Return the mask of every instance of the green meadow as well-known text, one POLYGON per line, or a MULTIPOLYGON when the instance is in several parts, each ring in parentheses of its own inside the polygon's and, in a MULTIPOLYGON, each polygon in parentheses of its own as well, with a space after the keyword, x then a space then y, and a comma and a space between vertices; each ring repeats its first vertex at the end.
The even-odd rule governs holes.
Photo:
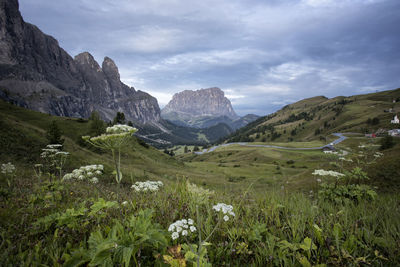
MULTIPOLYGON (((389 148, 380 149, 385 137, 371 139, 358 135, 349 135, 348 139, 338 145, 338 154, 327 154, 319 150, 293 150, 233 145, 219 148, 213 152, 200 155, 185 153, 172 157, 144 143, 135 137, 128 137, 121 149, 122 182, 116 180, 116 164, 110 150, 94 148, 80 138, 90 133, 93 121, 49 116, 0 102, 0 161, 2 165, 0 199, 0 266, 396 266, 400 265, 400 247, 399 142, 395 139, 389 148), (64 164, 59 157, 40 157, 48 143, 46 133, 53 120, 63 132, 64 145, 57 152, 68 151, 64 164), (96 165, 97 181, 93 180, 94 172, 89 166, 96 165), (74 178, 64 179, 69 172, 74 178)), ((336 138, 329 135, 325 141, 267 143, 275 145, 295 148, 320 146, 336 138)))

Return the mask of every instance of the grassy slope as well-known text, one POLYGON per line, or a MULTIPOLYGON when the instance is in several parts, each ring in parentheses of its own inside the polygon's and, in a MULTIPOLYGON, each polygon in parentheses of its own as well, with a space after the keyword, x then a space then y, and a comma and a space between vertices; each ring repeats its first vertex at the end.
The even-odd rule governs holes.
MULTIPOLYGON (((335 205, 329 202, 324 202, 306 194, 293 193, 290 189, 314 189, 316 183, 310 172, 317 168, 331 169, 333 158, 318 151, 293 151, 265 148, 256 148, 236 146, 222 148, 213 153, 201 155, 184 155, 180 158, 188 162, 182 163, 152 148, 146 148, 133 141, 123 153, 123 169, 126 177, 131 173, 138 179, 174 180, 175 176, 188 176, 193 180, 206 183, 225 192, 213 195, 206 203, 200 205, 200 213, 205 217, 203 231, 210 233, 216 222, 211 206, 219 202, 232 204, 236 215, 232 222, 223 223, 209 241, 208 260, 216 266, 232 265, 249 266, 299 266, 306 256, 313 266, 319 263, 340 266, 357 266, 366 261, 373 266, 399 266, 399 196, 380 194, 375 203, 361 199, 358 204, 335 205), (292 251, 287 247, 299 247, 307 239, 312 239, 316 247, 311 254, 306 253, 308 247, 292 251), (252 182, 252 188, 248 193, 244 192, 252 182)), ((26 110, 0 102, 0 162, 9 160, 16 163, 18 176, 12 191, 3 200, 0 210, 0 266, 35 266, 41 264, 52 266, 62 266, 79 248, 86 255, 95 255, 87 241, 96 230, 107 232, 117 220, 124 224, 141 210, 148 208, 154 209, 153 223, 158 223, 167 244, 160 248, 143 249, 135 255, 142 266, 155 265, 154 251, 165 254, 167 249, 182 241, 172 241, 167 231, 169 224, 181 218, 196 218, 196 199, 188 193, 187 188, 177 183, 167 183, 164 189, 157 193, 135 194, 126 185, 116 191, 115 184, 106 183, 102 178, 98 186, 103 190, 106 200, 127 200, 130 204, 108 209, 94 215, 69 216, 67 222, 50 223, 47 229, 42 225, 33 225, 38 219, 48 215, 76 210, 82 205, 89 209, 99 196, 93 185, 82 183, 38 183, 32 176, 32 167, 45 144, 44 130, 54 118, 58 121, 66 136, 65 150, 72 153, 67 168, 71 169, 89 163, 106 163, 106 175, 111 182, 111 159, 108 153, 98 154, 80 146, 74 141, 86 132, 89 124, 73 119, 54 117, 26 110)), ((386 156, 369 167, 377 172, 376 177, 382 177, 382 170, 400 170, 398 163, 400 147, 397 146, 384 152, 386 156)), ((380 139, 368 139, 364 137, 354 137, 339 145, 356 156, 359 144, 365 144, 373 153, 380 139)), ((398 173, 383 173, 391 178, 394 185, 398 184, 398 173)), ((128 227, 124 230, 129 234, 134 232, 128 227)), ((115 240, 121 246, 125 240, 115 240)), ((303 145, 293 141, 292 146, 303 145)), ((315 145, 318 141, 307 145, 315 145)))
POLYGON ((394 113, 383 112, 393 107, 399 114, 400 110, 400 102, 393 103, 392 100, 400 98, 400 89, 376 93, 346 97, 341 96, 330 99, 320 96, 302 100, 293 104, 287 106, 273 114, 261 118, 245 127, 242 128, 226 139, 229 141, 240 139, 240 136, 247 137, 260 141, 264 138, 271 141, 271 133, 269 130, 263 131, 263 127, 274 126, 276 132, 282 135, 274 141, 280 141, 287 142, 291 137, 295 141, 304 141, 317 139, 321 136, 327 136, 331 133, 338 132, 373 132, 380 128, 390 129, 396 126, 390 124, 390 120, 393 119, 394 113), (305 112, 311 116, 312 120, 299 119, 292 121, 287 120, 292 115, 298 115, 302 112, 305 112), (365 121, 377 117, 381 121, 376 125, 369 125, 365 121), (296 129, 296 134, 291 136, 291 131, 296 129), (315 130, 320 129, 321 133, 316 135, 315 130))
MULTIPOLYGON (((95 153, 89 149, 78 145, 77 140, 88 132, 89 124, 87 121, 62 117, 56 117, 25 109, 0 101, 0 125, 2 130, 0 132, 0 162, 6 162, 10 161, 15 163, 22 168, 40 162, 40 157, 41 149, 45 147, 47 143, 45 136, 45 131, 52 120, 56 120, 64 135, 65 141, 64 146, 64 150, 72 153, 66 164, 66 170, 71 170, 83 165, 99 163, 105 164, 109 172, 109 179, 112 179, 111 171, 112 167, 112 160, 110 152, 95 153)), ((178 176, 189 176, 196 180, 202 180, 205 175, 201 170, 196 172, 192 170, 183 163, 151 147, 147 148, 143 147, 133 140, 131 144, 123 151, 122 163, 122 167, 125 177, 124 181, 129 182, 131 174, 135 180, 154 179, 174 179, 178 176)))

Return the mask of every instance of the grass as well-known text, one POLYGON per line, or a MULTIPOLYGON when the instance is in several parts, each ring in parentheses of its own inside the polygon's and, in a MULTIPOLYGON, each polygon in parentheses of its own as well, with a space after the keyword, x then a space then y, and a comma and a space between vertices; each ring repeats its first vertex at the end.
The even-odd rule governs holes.
MULTIPOLYGON (((196 266, 197 255, 188 247, 198 243, 200 237, 211 236, 201 256, 201 262, 218 266, 319 266, 400 266, 400 220, 399 173, 400 144, 384 151, 384 157, 376 158, 372 155, 378 151, 380 139, 370 139, 360 136, 352 136, 338 146, 351 153, 347 156, 354 162, 340 162, 337 157, 313 150, 307 151, 235 146, 221 147, 214 152, 201 155, 189 153, 173 158, 151 147, 147 147, 133 138, 124 149, 122 155, 123 183, 117 187, 114 178, 111 155, 79 145, 76 137, 87 133, 89 124, 75 119, 60 118, 25 110, 0 102, 0 145, 0 163, 12 161, 18 170, 9 188, 5 175, 0 174, 0 266, 7 266, 95 266, 103 264, 113 266, 165 266, 184 262, 189 266, 196 266), (42 176, 40 181, 34 174, 33 165, 41 161, 39 155, 46 142, 44 133, 51 120, 57 120, 64 131, 65 142, 64 149, 71 153, 65 167, 65 172, 87 164, 102 164, 106 167, 97 185, 82 181, 62 182, 49 173, 42 176), (361 195, 343 197, 321 197, 324 189, 311 174, 316 168, 344 172, 352 170, 356 166, 361 166, 371 179, 366 183, 379 189, 376 199, 369 199, 361 195), (168 231, 169 224, 184 218, 194 218, 198 231, 187 238, 172 239, 168 231), (165 185, 159 192, 137 193, 130 188, 132 183, 145 180, 162 181, 165 185), (226 222, 211 207, 220 202, 232 205, 236 216, 226 222), (366 156, 358 157, 361 150, 366 156)), ((304 143, 292 142, 281 145, 299 147, 304 143)), ((332 183, 334 179, 322 177, 324 183, 332 183)), ((322 142, 312 141, 306 144, 312 146, 322 142)), ((346 182, 341 180, 340 185, 346 187, 346 182)))

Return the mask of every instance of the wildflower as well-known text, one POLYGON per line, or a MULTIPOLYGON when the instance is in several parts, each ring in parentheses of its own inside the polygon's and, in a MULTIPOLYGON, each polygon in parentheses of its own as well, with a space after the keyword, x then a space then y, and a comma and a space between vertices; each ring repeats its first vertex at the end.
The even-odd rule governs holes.
POLYGON ((7 164, 2 164, 1 169, 3 171, 0 171, 4 174, 13 173, 15 171, 15 167, 12 163, 8 162, 7 164))
POLYGON ((133 185, 130 187, 133 189, 137 192, 149 192, 147 191, 153 192, 158 191, 163 185, 164 184, 160 181, 146 181, 144 182, 137 182, 133 185))
POLYGON ((181 236, 187 236, 190 234, 188 233, 193 233, 197 230, 195 226, 191 225, 190 228, 188 223, 190 222, 194 223, 192 219, 185 220, 187 219, 181 219, 183 220, 179 220, 171 224, 168 229, 169 232, 173 232, 171 236, 173 240, 179 238, 179 234, 183 235, 181 236), (189 229, 191 231, 190 232, 187 230, 185 229, 189 229))
POLYGON ((122 204, 124 206, 126 206, 128 203, 128 201, 123 201, 122 204))
POLYGON ((118 124, 111 127, 107 127, 106 132, 108 134, 117 134, 129 132, 136 132, 137 130, 136 128, 126 125, 125 125, 118 124))
POLYGON ((69 180, 74 180, 72 179, 80 180, 82 181, 86 179, 87 180, 94 184, 96 184, 99 182, 98 178, 93 175, 96 174, 96 176, 98 176, 102 174, 103 165, 88 165, 86 166, 82 166, 78 169, 75 169, 70 173, 65 174, 62 180, 64 181, 69 180))
POLYGON ((319 183, 323 181, 319 178, 315 180, 319 183))
POLYGON ((172 239, 174 240, 178 238, 179 238, 179 234, 177 232, 173 232, 175 233, 172 233, 172 239))
POLYGON ((212 208, 216 211, 218 212, 222 212, 225 216, 223 217, 224 221, 228 221, 229 219, 229 215, 233 217, 235 217, 235 213, 233 211, 233 207, 230 205, 229 205, 222 203, 218 203, 218 204, 213 206, 212 208))
POLYGON ((343 174, 338 172, 332 171, 331 170, 327 171, 320 169, 318 170, 314 170, 313 175, 327 176, 340 177, 345 175, 343 174))

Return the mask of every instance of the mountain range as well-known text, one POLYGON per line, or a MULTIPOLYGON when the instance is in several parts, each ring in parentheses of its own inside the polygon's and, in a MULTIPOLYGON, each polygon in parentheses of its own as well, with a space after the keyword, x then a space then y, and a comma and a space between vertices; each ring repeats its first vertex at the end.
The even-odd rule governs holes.
MULTIPOLYGON (((155 145, 169 145, 177 143, 203 143, 213 142, 243 125, 254 117, 247 117, 240 121, 230 103, 219 88, 206 89, 208 97, 202 94, 190 99, 196 108, 191 110, 193 116, 206 115, 201 118, 207 121, 200 125, 187 123, 183 124, 177 119, 168 118, 171 122, 161 119, 161 112, 156 98, 145 92, 140 91, 121 82, 117 64, 110 58, 106 56, 100 66, 89 52, 80 53, 73 58, 63 49, 59 45, 56 39, 43 33, 39 28, 24 21, 19 11, 18 0, 0 0, 0 98, 8 102, 30 109, 53 115, 69 117, 88 118, 93 111, 97 111, 105 121, 111 121, 115 116, 117 112, 123 112, 127 121, 131 121, 139 130, 138 135, 147 141, 155 145), (209 110, 214 111, 209 114, 209 110)), ((176 108, 174 98, 165 110, 176 108)), ((185 91, 176 95, 185 95, 190 91, 185 91)), ((185 113, 190 115, 189 109, 185 113)), ((187 102, 185 107, 191 105, 187 102)))

